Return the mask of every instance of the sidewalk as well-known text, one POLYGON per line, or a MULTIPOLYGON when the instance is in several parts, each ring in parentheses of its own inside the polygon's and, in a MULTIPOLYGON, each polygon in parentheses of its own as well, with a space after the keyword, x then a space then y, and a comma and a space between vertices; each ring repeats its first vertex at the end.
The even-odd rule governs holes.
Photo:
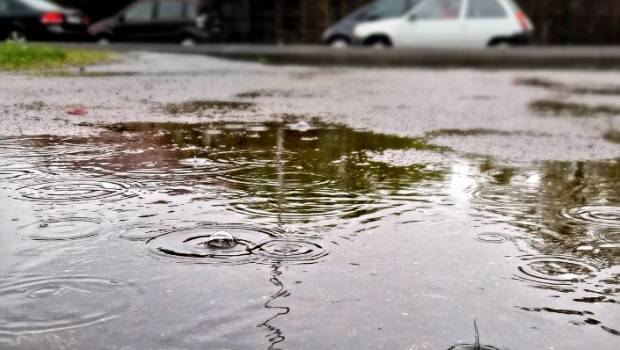
POLYGON ((105 46, 93 44, 59 44, 65 46, 73 46, 93 48, 104 48, 121 51, 140 51, 170 53, 200 54, 223 58, 275 64, 325 65, 388 67, 461 67, 491 69, 518 68, 533 69, 539 68, 552 69, 620 69, 620 47, 520 47, 476 50, 470 49, 416 49, 412 48, 386 49, 354 48, 338 49, 322 46, 293 45, 289 46, 259 45, 200 45, 192 47, 164 44, 130 44, 124 43, 105 46))

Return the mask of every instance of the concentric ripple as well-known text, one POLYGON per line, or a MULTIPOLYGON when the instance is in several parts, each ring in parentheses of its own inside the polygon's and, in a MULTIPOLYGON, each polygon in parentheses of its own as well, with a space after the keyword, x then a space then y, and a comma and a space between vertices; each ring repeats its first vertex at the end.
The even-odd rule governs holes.
POLYGON ((620 207, 614 206, 607 206, 599 205, 597 206, 584 206, 565 209, 560 212, 561 217, 570 221, 578 223, 609 227, 615 227, 620 228, 620 207))
POLYGON ((533 256, 526 256, 522 257, 523 264, 518 267, 519 273, 516 278, 541 285, 557 286, 568 285, 585 281, 594 277, 599 270, 596 266, 591 263, 573 256, 563 255, 537 255, 533 256))
POLYGON ((53 218, 41 220, 27 225, 22 226, 17 229, 17 234, 23 237, 35 240, 50 241, 59 241, 80 239, 99 235, 107 231, 107 226, 99 219, 84 217, 66 217, 64 218, 53 218))
POLYGON ((323 247, 317 243, 298 239, 291 239, 283 238, 281 239, 274 239, 259 245, 252 249, 252 253, 259 255, 266 263, 279 262, 283 262, 301 264, 313 264, 318 262, 329 254, 323 247))
POLYGON ((3 157, 12 158, 35 158, 52 157, 72 155, 95 150, 92 146, 77 143, 72 138, 68 137, 64 138, 60 137, 43 136, 37 137, 9 138, 4 139, 0 139, 0 152, 3 157))
POLYGON ((147 241, 147 247, 154 256, 173 262, 196 264, 245 264, 257 261, 257 256, 252 253, 254 247, 275 237, 277 233, 266 229, 237 225, 205 225, 198 227, 173 231, 154 238, 147 241), (222 231, 226 231, 234 237, 236 244, 228 249, 213 248, 208 243, 213 235, 222 231))
POLYGON ((40 172, 34 169, 33 165, 28 163, 10 163, 0 165, 0 181, 7 181, 22 180, 31 178, 35 176, 40 172))
POLYGON ((481 233, 477 235, 476 240, 486 243, 501 243, 505 242, 509 239, 506 235, 499 233, 495 233, 489 232, 487 233, 481 233))
POLYGON ((134 196, 131 192, 130 185, 122 182, 101 180, 75 180, 71 181, 42 183, 23 187, 18 190, 21 199, 41 202, 68 203, 83 202, 103 200, 111 201, 124 199, 134 196))
POLYGON ((317 174, 306 172, 297 171, 293 172, 280 172, 274 167, 264 167, 260 168, 247 169, 242 172, 236 172, 220 178, 235 185, 244 185, 252 188, 269 187, 280 187, 296 189, 297 190, 315 188, 328 185, 331 181, 329 179, 317 174))
POLYGON ((147 247, 154 256, 172 262, 196 264, 246 264, 250 263, 267 264, 278 262, 297 264, 312 264, 318 262, 328 254, 322 246, 315 242, 299 237, 277 237, 282 233, 261 228, 239 225, 205 225, 203 226, 173 231, 154 238, 147 241, 147 247), (231 237, 234 241, 226 240, 226 244, 222 244, 222 237, 231 237))
POLYGON ((17 335, 55 331, 81 327, 106 321, 117 317, 129 307, 128 296, 136 291, 127 284, 110 279, 85 276, 60 276, 54 277, 32 276, 3 278, 4 283, 0 284, 0 303, 2 311, 0 318, 0 335, 17 335))

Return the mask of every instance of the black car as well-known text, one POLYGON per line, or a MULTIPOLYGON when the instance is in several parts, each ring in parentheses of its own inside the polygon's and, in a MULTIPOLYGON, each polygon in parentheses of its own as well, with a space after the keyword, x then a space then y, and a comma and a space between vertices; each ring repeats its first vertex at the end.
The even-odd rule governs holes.
POLYGON ((46 40, 77 40, 87 38, 86 34, 89 23, 89 19, 81 12, 77 10, 65 8, 45 0, 0 0, 0 40, 7 39, 18 41, 35 40, 39 41, 46 40))
POLYGON ((217 40, 225 36, 218 13, 213 1, 205 0, 140 0, 131 4, 115 16, 95 23, 87 31, 102 44, 111 41, 156 42, 176 42, 189 45, 199 42, 217 40))

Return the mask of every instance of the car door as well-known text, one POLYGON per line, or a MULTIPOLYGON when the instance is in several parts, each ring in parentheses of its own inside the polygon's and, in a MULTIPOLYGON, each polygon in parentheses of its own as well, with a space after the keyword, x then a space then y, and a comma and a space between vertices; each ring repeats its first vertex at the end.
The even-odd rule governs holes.
POLYGON ((463 0, 424 0, 416 6, 403 18, 392 39, 396 45, 414 46, 421 47, 458 47, 463 46, 462 40, 463 18, 464 9, 463 0))
POLYGON ((467 10, 465 15, 465 19, 463 33, 463 40, 468 46, 475 47, 486 47, 489 43, 491 39, 497 36, 510 35, 510 30, 509 15, 509 9, 504 7, 504 2, 496 0, 467 0, 467 10))
POLYGON ((153 37, 152 29, 155 10, 155 1, 149 0, 136 3, 120 16, 118 26, 115 28, 114 33, 115 40, 128 41, 151 41, 153 37))
POLYGON ((153 39, 159 41, 179 41, 183 39, 182 36, 187 29, 194 23, 185 16, 185 3, 177 0, 160 0, 157 4, 156 14, 152 29, 153 39))

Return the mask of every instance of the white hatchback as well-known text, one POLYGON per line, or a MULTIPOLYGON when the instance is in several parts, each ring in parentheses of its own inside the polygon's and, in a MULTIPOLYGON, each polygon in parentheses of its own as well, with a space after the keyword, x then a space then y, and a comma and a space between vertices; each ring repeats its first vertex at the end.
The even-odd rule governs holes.
POLYGON ((399 17, 361 23, 356 26, 354 30, 355 42, 366 46, 395 46, 465 48, 481 48, 490 46, 526 44, 530 42, 534 27, 529 19, 513 0, 423 0, 403 15, 399 17))

